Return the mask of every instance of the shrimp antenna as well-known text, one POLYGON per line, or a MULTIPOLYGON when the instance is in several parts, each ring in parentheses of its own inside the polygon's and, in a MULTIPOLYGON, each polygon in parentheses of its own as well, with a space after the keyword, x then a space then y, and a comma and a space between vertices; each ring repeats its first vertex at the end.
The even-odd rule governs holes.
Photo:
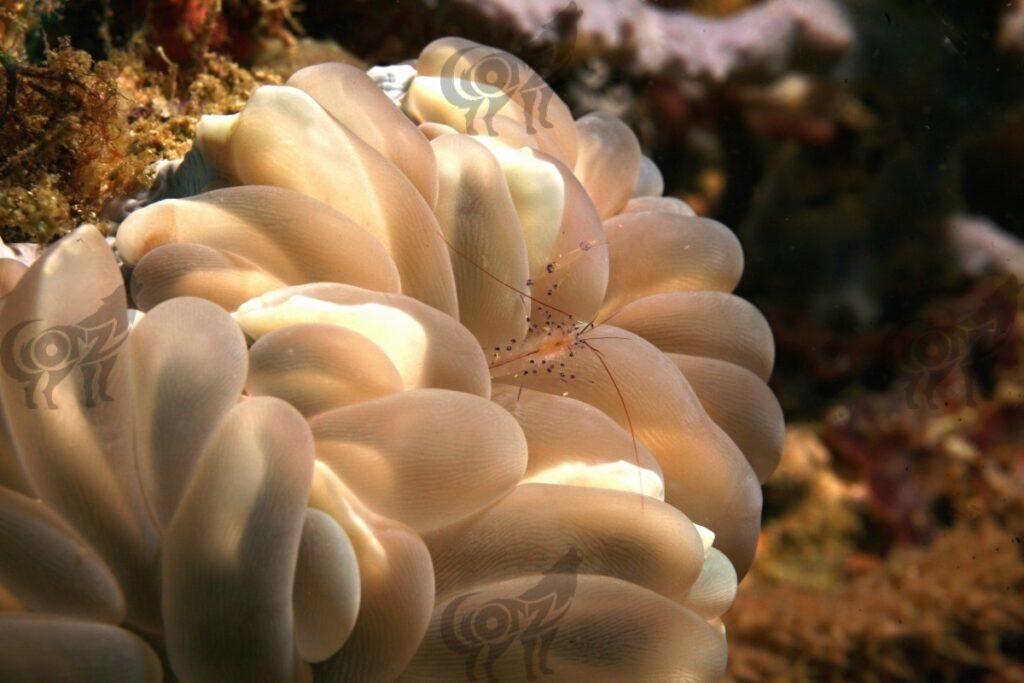
MULTIPOLYGON (((622 392, 602 353, 579 336, 597 326, 596 319, 589 321, 575 337, 596 355, 615 390, 627 422, 630 432, 638 478, 641 512, 645 510, 643 476, 639 461, 639 448, 631 417, 622 392)), ((497 277, 452 243, 443 232, 439 231, 442 239, 452 251, 486 276, 504 287, 520 295, 542 307, 565 316, 569 319, 575 319, 572 314, 559 308, 543 302, 497 277)), ((537 354, 539 350, 535 350, 517 355, 490 366, 491 369, 537 354)), ((627 339, 612 337, 602 337, 594 339, 627 339)), ((593 247, 589 246, 581 251, 586 251, 593 247)), ((524 387, 520 386, 519 396, 524 387)), ((602 244, 607 247, 607 240, 602 244)))
POLYGON ((504 281, 500 278, 491 273, 468 255, 459 249, 441 232, 442 239, 451 250, 465 260, 472 266, 494 281, 510 290, 543 307, 572 319, 574 316, 566 311, 545 303, 525 292, 504 281))
POLYGON ((603 354, 597 349, 589 344, 587 340, 580 341, 595 354, 609 378, 617 394, 627 422, 631 437, 634 454, 634 461, 637 468, 637 472, 639 487, 641 513, 643 514, 645 506, 644 499, 644 491, 642 471, 639 464, 639 450, 636 436, 631 417, 626 404, 624 397, 614 376, 603 354))

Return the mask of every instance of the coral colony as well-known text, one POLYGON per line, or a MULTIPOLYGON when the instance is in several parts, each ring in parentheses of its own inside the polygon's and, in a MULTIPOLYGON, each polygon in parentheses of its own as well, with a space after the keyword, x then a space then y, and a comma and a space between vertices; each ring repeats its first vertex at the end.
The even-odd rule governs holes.
POLYGON ((414 64, 370 71, 333 63, 307 67, 282 86, 261 86, 237 115, 204 117, 188 158, 166 170, 151 197, 119 226, 112 248, 93 226, 80 227, 26 265, 0 260, 0 385, 5 429, 0 440, 0 679, 15 681, 267 681, 716 681, 726 666, 723 614, 751 563, 758 536, 762 483, 778 464, 783 414, 765 382, 773 365, 773 341, 762 315, 733 294, 744 260, 734 233, 663 193, 661 174, 623 122, 597 113, 577 119, 535 72, 511 55, 463 40, 443 38, 427 46, 414 64))

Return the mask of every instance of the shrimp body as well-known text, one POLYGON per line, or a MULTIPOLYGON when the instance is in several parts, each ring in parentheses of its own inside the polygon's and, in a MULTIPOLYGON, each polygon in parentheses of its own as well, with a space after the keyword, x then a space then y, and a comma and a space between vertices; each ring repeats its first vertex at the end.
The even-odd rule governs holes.
POLYGON ((489 364, 492 380, 496 381, 508 377, 516 378, 521 374, 536 373, 540 371, 554 372, 557 367, 565 368, 565 359, 572 357, 585 344, 579 339, 584 326, 583 324, 560 324, 556 326, 545 326, 532 331, 520 342, 510 344, 503 348, 495 346, 489 364))

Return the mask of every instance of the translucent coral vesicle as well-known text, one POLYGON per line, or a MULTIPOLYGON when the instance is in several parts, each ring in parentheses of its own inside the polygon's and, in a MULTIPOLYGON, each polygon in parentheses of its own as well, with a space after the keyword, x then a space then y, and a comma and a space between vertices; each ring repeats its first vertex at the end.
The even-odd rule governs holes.
POLYGON ((314 457, 312 436, 303 417, 287 403, 271 397, 257 397, 238 404, 223 420, 195 467, 195 473, 168 528, 162 555, 163 598, 167 651, 177 676, 196 683, 232 680, 274 683, 292 681, 295 665, 291 595, 305 509, 312 478, 314 457))
POLYGON ((484 583, 546 571, 572 546, 582 559, 577 571, 583 574, 599 574, 630 581, 678 601, 698 577, 703 561, 703 548, 699 534, 689 519, 675 508, 656 500, 648 500, 642 508, 635 493, 584 487, 536 483, 520 485, 495 504, 459 524, 424 535, 436 566, 438 595, 446 598, 484 583))
POLYGON ((35 493, 99 551, 121 583, 127 596, 130 621, 146 628, 158 628, 157 579, 155 570, 158 537, 140 488, 133 443, 133 392, 130 377, 127 312, 124 284, 113 255, 97 229, 87 225, 67 235, 37 260, 6 299, 0 319, 0 356, 4 372, 0 375, 4 412, 19 459, 35 493))
POLYGON ((193 474, 193 469, 203 449, 223 418, 239 399, 247 374, 247 354, 243 335, 228 313, 205 299, 181 297, 166 301, 150 311, 135 327, 130 335, 132 378, 135 389, 136 458, 141 484, 154 517, 163 528, 169 525, 175 510, 193 474))
POLYGON ((521 681, 532 670, 537 679, 555 683, 645 681, 716 681, 725 672, 726 646, 724 635, 693 612, 656 593, 619 579, 585 574, 536 574, 485 584, 437 604, 427 635, 415 659, 399 680, 403 683, 465 680, 468 671, 482 679, 521 681), (483 631, 481 620, 499 614, 502 605, 528 603, 528 596, 547 593, 562 597, 554 616, 561 615, 543 656, 536 652, 529 660, 514 656, 473 658, 473 653, 482 652, 489 641, 515 643, 523 633, 511 619, 491 621, 491 630, 483 631))
POLYGON ((520 480, 526 468, 527 452, 525 437, 515 420, 497 405, 474 395, 439 389, 418 389, 322 413, 311 420, 319 459, 337 473, 363 502, 380 514, 402 522, 421 532, 453 523, 499 498, 520 480))
POLYGON ((436 221, 427 203, 397 167, 331 116, 311 97, 300 89, 282 86, 263 86, 256 91, 238 116, 227 142, 229 170, 244 184, 278 186, 299 192, 330 205, 368 231, 383 244, 397 266, 403 292, 450 314, 457 314, 456 294, 449 256, 436 221))
POLYGON ((489 397, 490 381, 484 355, 473 335, 454 319, 416 300, 405 296, 374 292, 345 285, 315 283, 275 291, 246 303, 236 312, 235 317, 245 332, 255 338, 293 324, 317 323, 338 325, 364 335, 382 349, 398 370, 407 389, 431 387, 463 391, 489 397))

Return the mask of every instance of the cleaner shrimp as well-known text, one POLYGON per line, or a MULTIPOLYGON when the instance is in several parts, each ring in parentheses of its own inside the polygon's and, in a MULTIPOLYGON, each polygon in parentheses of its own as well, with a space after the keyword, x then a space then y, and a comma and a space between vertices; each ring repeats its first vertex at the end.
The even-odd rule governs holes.
MULTIPOLYGON (((526 389, 576 399, 596 408, 628 432, 635 483, 628 488, 641 493, 639 504, 644 510, 644 454, 652 454, 662 472, 665 500, 681 508, 698 524, 715 529, 732 528, 719 535, 722 547, 742 573, 752 557, 760 510, 759 482, 738 447, 710 417, 678 364, 641 335, 617 325, 620 312, 633 301, 678 292, 699 294, 703 288, 727 298, 738 277, 739 244, 728 229, 706 219, 650 210, 614 215, 602 222, 592 207, 592 229, 567 250, 552 249, 552 258, 520 288, 496 275, 449 234, 442 235, 454 265, 464 264, 497 287, 513 293, 531 307, 524 332, 484 348, 495 393, 504 385, 515 390, 515 402, 505 406, 514 412, 526 389), (696 276, 662 284, 632 297, 623 294, 621 283, 610 289, 609 262, 623 256, 623 246, 631 248, 630 239, 642 239, 646 231, 676 247, 679 240, 702 240, 695 249, 688 243, 677 250, 683 259, 699 263, 696 276), (588 300, 586 315, 567 303, 582 297, 560 294, 576 286, 580 271, 585 271, 589 260, 605 263, 600 301, 588 300), (704 488, 720 491, 725 499, 725 512, 715 507, 704 488), (645 223, 667 223, 647 230, 645 223), (614 245, 605 231, 614 233, 614 245)), ((544 155, 545 160, 562 168, 567 206, 577 192, 587 199, 584 189, 564 166, 544 155)))

